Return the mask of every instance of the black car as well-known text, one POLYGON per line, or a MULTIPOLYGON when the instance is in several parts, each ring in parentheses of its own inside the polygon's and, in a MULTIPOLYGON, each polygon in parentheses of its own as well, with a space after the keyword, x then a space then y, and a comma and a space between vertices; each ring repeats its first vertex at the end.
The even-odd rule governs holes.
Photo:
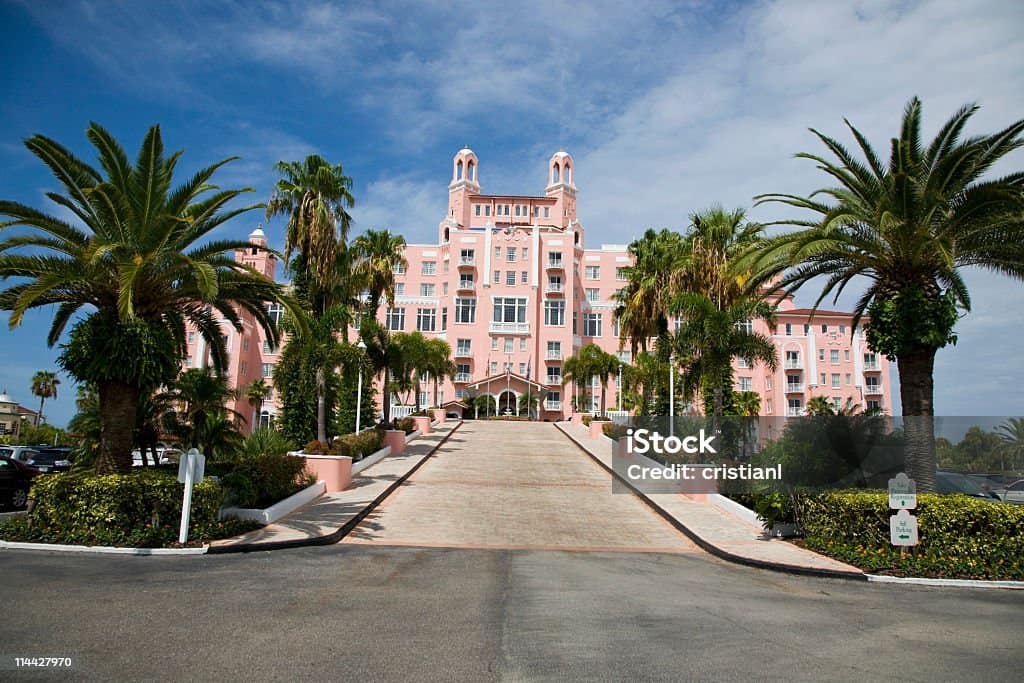
POLYGON ((40 448, 26 464, 44 473, 51 473, 66 472, 71 469, 70 448, 53 447, 49 448, 40 448))
POLYGON ((32 479, 40 474, 38 470, 11 458, 7 456, 0 455, 0 503, 16 509, 24 508, 27 504, 28 494, 32 479))

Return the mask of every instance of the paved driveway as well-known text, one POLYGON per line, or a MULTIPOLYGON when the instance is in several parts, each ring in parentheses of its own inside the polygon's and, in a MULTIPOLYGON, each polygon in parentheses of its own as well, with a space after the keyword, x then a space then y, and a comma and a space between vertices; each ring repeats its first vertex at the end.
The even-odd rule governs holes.
POLYGON ((548 423, 467 421, 445 446, 358 527, 344 542, 445 547, 586 550, 677 553, 700 552, 691 542, 631 494, 612 493, 610 476, 548 423))

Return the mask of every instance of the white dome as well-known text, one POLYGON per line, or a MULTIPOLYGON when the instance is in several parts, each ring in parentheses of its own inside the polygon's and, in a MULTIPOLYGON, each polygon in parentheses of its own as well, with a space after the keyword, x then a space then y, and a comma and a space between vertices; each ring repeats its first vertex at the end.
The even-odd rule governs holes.
POLYGON ((250 239, 255 238, 265 238, 266 236, 264 232, 261 227, 258 227, 250 233, 249 237, 250 239))
POLYGON ((570 155, 566 152, 564 150, 560 150, 554 154, 552 158, 556 158, 569 157, 570 155))

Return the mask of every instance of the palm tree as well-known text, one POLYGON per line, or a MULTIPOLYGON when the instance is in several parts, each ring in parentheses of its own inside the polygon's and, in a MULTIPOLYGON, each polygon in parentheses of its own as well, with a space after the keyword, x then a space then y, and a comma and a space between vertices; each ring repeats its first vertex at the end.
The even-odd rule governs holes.
POLYGON ((455 364, 451 357, 451 346, 445 341, 437 338, 426 340, 426 353, 425 372, 429 374, 433 383, 433 407, 439 407, 439 384, 447 377, 453 377, 457 369, 455 364))
MULTIPOLYGON (((589 364, 591 361, 590 357, 580 353, 578 353, 565 359, 562 370, 562 379, 563 385, 572 383, 576 386, 583 401, 586 401, 587 393, 587 385, 593 376, 593 371, 589 364)), ((579 405, 574 405, 574 411, 584 412, 579 410, 579 405)))
POLYGON ((268 398, 272 391, 271 387, 266 383, 264 379, 260 378, 251 383, 245 390, 245 396, 254 410, 254 417, 253 422, 254 428, 259 426, 259 421, 264 402, 268 398))
POLYGON ((292 264, 293 271, 303 287, 308 287, 315 315, 321 313, 328 307, 319 299, 336 284, 341 274, 335 266, 340 247, 344 249, 352 219, 347 210, 354 206, 351 178, 345 175, 341 164, 332 165, 319 155, 310 154, 303 161, 279 162, 274 167, 281 176, 266 207, 267 220, 277 215, 288 215, 285 245, 285 261, 289 263, 294 252, 298 261, 292 264))
POLYGON ((563 382, 573 381, 582 389, 596 377, 601 385, 600 415, 605 415, 606 397, 606 386, 611 375, 617 372, 619 365, 619 359, 614 355, 606 352, 594 343, 589 343, 581 348, 575 355, 567 359, 563 366, 563 382))
POLYGON ((390 233, 388 230, 369 230, 355 238, 352 244, 355 259, 353 270, 355 275, 369 293, 368 312, 371 317, 375 316, 382 300, 386 300, 389 305, 393 305, 395 294, 395 270, 407 268, 408 262, 404 254, 406 243, 404 237, 390 233))
POLYGON ((758 417, 761 409, 761 395, 754 391, 739 391, 734 396, 734 406, 740 416, 747 417, 758 417))
POLYGON ((633 355, 640 349, 648 351, 648 339, 666 334, 668 330, 669 301, 676 284, 676 276, 679 271, 680 259, 683 252, 682 237, 677 233, 664 229, 658 232, 649 228, 643 236, 629 245, 628 250, 633 259, 633 265, 626 267, 627 285, 614 297, 618 305, 613 315, 620 325, 620 338, 629 341, 633 355))
POLYGON ((391 396, 392 384, 389 375, 401 373, 405 367, 405 362, 402 356, 403 348, 401 343, 394 343, 398 334, 393 335, 375 320, 371 319, 363 322, 360 329, 361 340, 366 344, 366 353, 373 371, 381 376, 382 396, 382 417, 384 425, 391 426, 391 396))
POLYGON ((47 398, 57 398, 57 387, 60 383, 56 373, 47 371, 39 371, 33 376, 31 386, 31 392, 36 396, 40 397, 40 401, 39 410, 36 416, 35 425, 38 429, 42 420, 44 403, 47 398))
POLYGON ((810 416, 832 416, 836 414, 832 403, 828 398, 821 396, 816 396, 808 400, 806 407, 806 413, 810 416))
POLYGON ((1020 418, 1009 418, 1008 420, 997 427, 995 431, 1003 441, 1003 449, 1005 454, 1009 456, 1011 467, 1019 468, 1024 467, 1024 419, 1020 418))
POLYGON ((277 300, 292 308, 277 284, 232 258, 234 249, 250 249, 254 246, 245 240, 207 239, 227 221, 256 207, 225 208, 247 189, 219 190, 209 181, 230 158, 202 169, 178 188, 172 186, 174 169, 182 152, 165 155, 159 125, 149 128, 134 166, 120 145, 105 129, 93 122, 85 134, 98 151, 101 173, 46 136, 36 135, 26 141, 27 148, 44 162, 63 186, 63 193, 50 192, 47 197, 75 216, 72 222, 15 202, 0 201, 0 214, 11 217, 0 229, 17 225, 30 227, 30 231, 0 240, 0 279, 14 278, 17 282, 0 292, 0 310, 10 311, 9 326, 18 327, 28 309, 57 304, 47 341, 50 346, 58 342, 67 325, 84 307, 96 309, 75 324, 58 362, 76 381, 93 383, 98 391, 102 422, 99 472, 130 472, 132 435, 140 394, 174 379, 186 349, 186 328, 190 323, 206 341, 216 368, 224 370, 227 356, 221 329, 222 319, 241 331, 245 312, 263 328, 267 339, 276 344, 279 338, 265 305, 277 300))
POLYGON ((906 469, 921 491, 934 491, 936 466, 934 437, 933 370, 936 351, 957 339, 953 331, 961 312, 970 309, 970 298, 960 270, 973 265, 1018 279, 1024 278, 1024 172, 989 180, 982 179, 996 162, 1023 144, 1024 119, 996 133, 961 139, 962 130, 979 107, 969 104, 954 114, 926 147, 920 136, 921 102, 916 96, 906 106, 899 135, 891 140, 891 154, 886 164, 856 127, 846 122, 865 160, 858 159, 834 139, 812 130, 837 161, 805 153, 796 156, 812 160, 838 184, 806 197, 783 194, 760 195, 757 202, 778 202, 817 214, 814 218, 786 221, 804 229, 772 239, 762 252, 763 278, 782 274, 777 286, 791 292, 822 275, 827 278, 815 306, 833 292, 836 298, 855 278, 865 278, 868 286, 854 307, 855 326, 864 317, 868 347, 896 361, 900 379, 902 412, 906 419, 906 469))
POLYGON ((180 409, 176 414, 176 430, 186 446, 202 448, 206 457, 211 457, 218 446, 230 445, 236 441, 226 433, 232 430, 238 433, 238 425, 245 422, 245 417, 224 405, 238 396, 238 392, 229 386, 226 378, 207 368, 194 368, 183 371, 166 395, 166 399, 177 405, 180 409))
POLYGON ((524 412, 532 419, 536 413, 542 400, 546 397, 546 392, 528 392, 520 396, 518 400, 518 409, 520 413, 524 412))

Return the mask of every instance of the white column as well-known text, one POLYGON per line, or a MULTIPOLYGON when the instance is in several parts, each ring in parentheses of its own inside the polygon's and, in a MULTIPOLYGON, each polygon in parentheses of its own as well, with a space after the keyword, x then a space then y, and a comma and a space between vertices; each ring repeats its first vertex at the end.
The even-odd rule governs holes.
POLYGON ((539 238, 540 232, 538 224, 533 226, 532 243, 533 254, 532 263, 533 274, 532 279, 532 284, 535 289, 539 286, 539 277, 540 257, 539 238))
POLYGON ((492 231, 493 223, 489 219, 485 226, 484 258, 483 279, 483 287, 490 287, 491 279, 491 264, 492 242, 492 231))

